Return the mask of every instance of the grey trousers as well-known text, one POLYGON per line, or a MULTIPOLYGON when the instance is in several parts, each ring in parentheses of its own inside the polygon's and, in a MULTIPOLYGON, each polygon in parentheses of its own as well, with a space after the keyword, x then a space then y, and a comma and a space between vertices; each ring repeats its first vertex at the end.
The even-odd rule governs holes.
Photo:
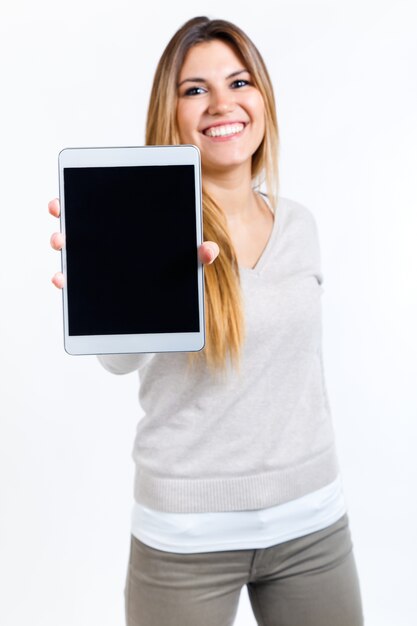
POLYGON ((131 536, 130 555, 125 590, 126 626, 231 626, 235 621, 241 589, 246 584, 253 612, 259 626, 362 626, 363 622, 360 590, 353 553, 347 514, 326 529, 267 548, 188 554, 171 553, 154 549, 131 536))

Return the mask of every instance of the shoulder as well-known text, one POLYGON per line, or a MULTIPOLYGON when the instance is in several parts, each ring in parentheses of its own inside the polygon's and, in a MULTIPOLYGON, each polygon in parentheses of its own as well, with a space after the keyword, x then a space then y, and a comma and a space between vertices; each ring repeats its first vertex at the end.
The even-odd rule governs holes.
POLYGON ((305 205, 297 201, 283 196, 279 196, 276 209, 277 214, 281 213, 291 220, 301 220, 309 223, 316 228, 316 219, 312 211, 305 205))
POLYGON ((316 218, 311 209, 299 202, 285 197, 279 196, 276 211, 278 221, 281 214, 281 234, 285 233, 284 236, 289 247, 296 251, 296 255, 301 255, 303 259, 303 263, 307 262, 311 265, 320 285, 323 281, 323 277, 321 273, 321 268, 320 238, 318 231, 316 218))
POLYGON ((299 241, 306 240, 316 240, 319 238, 316 218, 312 210, 305 205, 295 200, 282 196, 278 196, 278 200, 275 213, 277 221, 281 223, 281 233, 286 232, 291 237, 296 237, 299 241))

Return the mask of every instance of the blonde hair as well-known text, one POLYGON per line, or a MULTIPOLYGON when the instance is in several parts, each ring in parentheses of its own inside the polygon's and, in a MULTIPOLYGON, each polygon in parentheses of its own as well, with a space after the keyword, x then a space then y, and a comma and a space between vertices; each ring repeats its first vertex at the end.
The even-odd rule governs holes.
MULTIPOLYGON (((243 61, 264 100, 265 114, 265 133, 262 141, 252 158, 252 178, 255 187, 259 187, 265 182, 270 207, 275 210, 278 194, 278 155, 279 137, 273 88, 264 61, 254 44, 242 30, 230 22, 222 20, 211 20, 206 17, 196 17, 186 22, 174 35, 164 50, 155 73, 147 115, 146 145, 172 145, 181 144, 176 114, 178 94, 177 83, 187 52, 195 45, 217 39, 229 44, 243 61)), ((214 241, 219 245, 220 253, 214 263, 205 266, 206 346, 200 353, 190 353, 190 364, 203 357, 212 371, 225 369, 228 357, 235 366, 239 365, 240 350, 244 339, 244 320, 238 263, 223 210, 205 190, 203 170, 203 236, 205 241, 214 241)))

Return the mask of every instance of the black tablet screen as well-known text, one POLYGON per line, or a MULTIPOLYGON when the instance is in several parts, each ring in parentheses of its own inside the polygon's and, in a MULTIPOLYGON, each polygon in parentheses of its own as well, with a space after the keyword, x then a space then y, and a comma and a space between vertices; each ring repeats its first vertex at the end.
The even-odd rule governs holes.
POLYGON ((199 332, 194 166, 190 165, 166 165, 162 166, 84 167, 64 169, 65 215, 69 335, 95 335, 194 332, 199 332))

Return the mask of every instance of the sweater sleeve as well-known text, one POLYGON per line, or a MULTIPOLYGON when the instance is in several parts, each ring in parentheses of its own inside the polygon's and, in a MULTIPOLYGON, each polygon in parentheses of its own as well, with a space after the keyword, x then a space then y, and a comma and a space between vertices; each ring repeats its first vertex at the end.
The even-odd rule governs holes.
POLYGON ((323 278, 321 258, 321 247, 319 231, 316 217, 312 210, 304 204, 291 200, 287 200, 293 208, 298 209, 298 214, 301 219, 302 227, 302 236, 305 237, 305 247, 303 250, 308 266, 313 268, 313 271, 322 292, 324 291, 322 284, 323 284, 323 278))
POLYGON ((315 269, 315 273, 317 281, 321 288, 322 293, 324 290, 323 285, 323 278, 321 258, 321 249, 319 232, 317 223, 315 215, 309 210, 308 210, 311 220, 313 236, 312 243, 313 257, 313 261, 315 269))
POLYGON ((98 360, 105 369, 111 373, 119 375, 126 374, 139 370, 150 362, 154 355, 153 353, 146 353, 142 354, 113 354, 97 355, 98 360))
POLYGON ((321 251, 320 240, 319 233, 316 220, 314 218, 314 225, 315 235, 316 247, 317 269, 317 279, 320 286, 323 292, 324 291, 323 284, 324 279, 322 270, 321 251))

